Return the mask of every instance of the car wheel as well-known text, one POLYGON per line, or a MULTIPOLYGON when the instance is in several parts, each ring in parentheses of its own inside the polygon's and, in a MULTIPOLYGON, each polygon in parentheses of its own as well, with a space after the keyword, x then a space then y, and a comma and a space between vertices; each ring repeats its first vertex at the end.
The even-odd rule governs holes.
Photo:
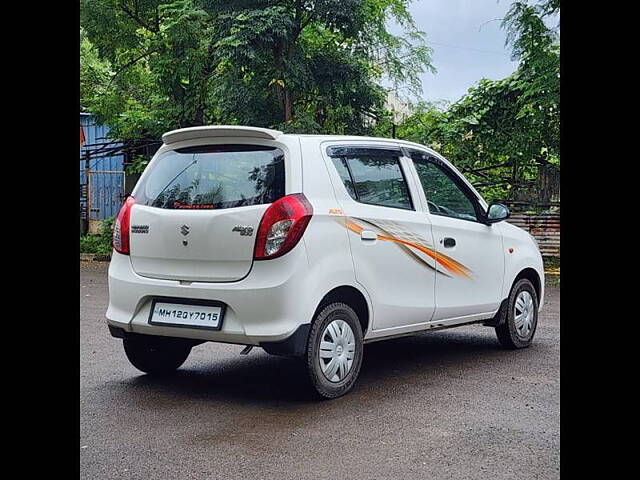
POLYGON ((146 339, 124 339, 123 344, 126 356, 134 367, 143 372, 155 375, 161 375, 173 372, 183 364, 189 355, 192 347, 189 343, 175 339, 164 338, 160 337, 154 337, 146 339))
POLYGON ((314 319, 308 338, 306 357, 306 368, 313 388, 320 397, 327 399, 336 398, 345 394, 352 389, 359 375, 363 356, 363 338, 362 327, 356 314, 351 307, 343 303, 332 303, 323 308, 314 319))
POLYGON ((504 348, 515 349, 528 347, 532 342, 536 330, 538 318, 538 298, 534 287, 530 280, 526 279, 521 279, 515 283, 511 291, 504 314, 506 317, 502 323, 496 327, 496 331, 497 337, 500 343, 504 348))

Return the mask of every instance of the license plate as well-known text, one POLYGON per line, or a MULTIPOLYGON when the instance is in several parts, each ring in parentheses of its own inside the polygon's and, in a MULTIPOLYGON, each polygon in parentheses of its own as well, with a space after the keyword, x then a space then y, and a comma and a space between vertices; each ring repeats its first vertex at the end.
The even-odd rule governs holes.
POLYGON ((194 328, 211 329, 218 330, 221 328, 224 311, 224 304, 216 302, 207 302, 179 303, 156 300, 153 303, 149 319, 149 324, 194 328))

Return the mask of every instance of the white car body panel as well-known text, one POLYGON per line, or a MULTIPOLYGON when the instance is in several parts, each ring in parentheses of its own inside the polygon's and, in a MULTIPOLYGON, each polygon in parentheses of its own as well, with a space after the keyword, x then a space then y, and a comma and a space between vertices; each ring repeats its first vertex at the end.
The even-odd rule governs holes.
MULTIPOLYGON (((540 253, 528 233, 505 222, 488 225, 429 214, 427 202, 409 158, 402 157, 401 162, 415 210, 405 210, 358 203, 350 197, 325 150, 329 145, 401 145, 430 152, 460 174, 450 163, 428 148, 406 141, 359 137, 296 135, 249 127, 200 127, 164 134, 165 144, 157 152, 132 193, 133 197, 163 152, 189 146, 233 144, 275 146, 285 152, 285 194, 303 193, 313 208, 313 215, 300 242, 287 254, 271 260, 252 260, 256 235, 244 237, 230 234, 234 224, 252 225, 256 232, 267 204, 217 210, 169 210, 134 204, 130 224, 144 223, 162 234, 152 237, 131 234, 131 255, 113 254, 109 270, 109 306, 106 314, 109 324, 126 332, 252 345, 287 339, 299 326, 311 323, 322 298, 338 286, 356 289, 366 300, 369 319, 363 339, 370 341, 413 332, 485 320, 494 316, 519 273, 532 268, 540 278, 540 307, 543 303, 544 273, 540 253), (226 303, 226 311, 220 331, 153 325, 148 322, 152 299, 158 297, 210 300, 226 303), (462 263, 473 273, 469 279, 435 272, 440 268, 433 259, 412 247, 405 248, 398 242, 381 239, 380 234, 425 245, 462 263), (185 221, 194 227, 190 254, 181 255, 179 227, 185 221), (375 234, 370 241, 348 228, 353 219, 375 234), (454 249, 441 249, 439 239, 452 235, 459 241, 454 249)), ((488 205, 469 184, 484 209, 488 205)))
POLYGON ((433 229, 436 251, 441 254, 454 258, 468 269, 468 276, 458 275, 438 275, 436 281, 436 297, 437 311, 434 320, 478 314, 496 312, 501 302, 502 285, 504 274, 504 252, 502 235, 498 224, 486 225, 475 222, 441 216, 432 215, 433 229), (455 238, 457 244, 451 248, 444 248, 442 241, 447 238, 455 238))
POLYGON ((510 289, 519 273, 528 268, 535 270, 540 281, 539 287, 540 293, 538 300, 539 304, 539 310, 543 309, 544 301, 545 281, 543 259, 533 238, 524 230, 505 221, 498 224, 503 234, 503 240, 507 253, 505 256, 505 272, 502 290, 502 298, 506 298, 509 294, 510 289), (514 249, 510 254, 509 249, 514 249))
MULTIPOLYGON (((501 232, 498 224, 486 225, 481 223, 437 215, 429 215, 436 253, 453 258, 467 269, 467 275, 441 274, 436 276, 435 294, 437 309, 432 321, 438 321, 457 318, 491 318, 500 306, 504 271, 504 251, 501 232), (443 247, 445 237, 456 238, 456 246, 449 248, 443 247), (482 255, 477 251, 481 245, 482 255)), ((411 164, 410 168, 418 189, 419 196, 423 211, 430 212, 424 191, 420 186, 419 178, 410 160, 405 160, 411 164)), ((424 147, 416 148, 411 144, 410 148, 427 152, 439 159, 459 177, 464 179, 455 167, 433 151, 424 147)), ((478 196, 477 191, 465 180, 466 185, 478 196)), ((486 209, 486 201, 480 202, 486 209)))
POLYGON ((131 213, 131 224, 150 225, 149 234, 131 235, 131 261, 133 269, 140 275, 146 277, 192 281, 217 282, 237 281, 247 275, 252 266, 255 241, 254 236, 241 236, 231 232, 235 225, 257 225, 268 205, 259 205, 219 210, 170 210, 140 205, 133 205, 131 213), (188 225, 192 233, 185 235, 181 233, 181 225, 188 225), (182 245, 183 240, 188 242, 188 248, 182 245))
MULTIPOLYGON (((318 145, 331 179, 338 204, 344 215, 343 221, 349 221, 365 228, 364 232, 372 234, 374 239, 363 239, 361 234, 352 232, 348 233, 356 278, 360 284, 364 286, 373 300, 373 315, 371 319, 370 333, 374 335, 378 331, 423 324, 431 320, 435 309, 435 271, 420 262, 408 249, 404 249, 410 255, 402 254, 403 247, 396 243, 377 239, 377 235, 389 235, 418 237, 432 246, 433 242, 429 218, 421 211, 407 210, 360 203, 351 198, 326 152, 328 147, 345 145, 354 146, 372 146, 397 148, 397 143, 378 141, 339 141, 337 142, 324 142, 318 145)), ((414 206, 420 206, 415 187, 410 192, 414 206)), ((410 185, 413 180, 410 176, 407 180, 410 185)), ((422 261, 431 261, 427 257, 422 261)))

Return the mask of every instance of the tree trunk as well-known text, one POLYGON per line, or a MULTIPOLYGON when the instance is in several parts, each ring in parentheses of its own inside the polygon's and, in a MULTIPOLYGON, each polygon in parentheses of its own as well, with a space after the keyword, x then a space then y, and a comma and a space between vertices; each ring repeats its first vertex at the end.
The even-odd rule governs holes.
POLYGON ((201 126, 205 124, 204 119, 204 108, 203 106, 199 106, 196 111, 195 114, 194 122, 194 126, 201 126))
MULTIPOLYGON (((292 120, 293 116, 293 95, 289 87, 286 83, 282 85, 277 82, 276 87, 278 98, 281 108, 283 121, 288 122, 292 120)), ((285 64, 285 58, 290 59, 293 51, 291 47, 287 48, 284 44, 279 44, 274 49, 274 61, 276 68, 278 80, 284 82, 286 65, 285 64)))
MULTIPOLYGON (((288 115, 290 119, 291 111, 291 107, 289 102, 287 88, 276 82, 275 86, 281 110, 283 121, 288 121, 288 115)), ((282 44, 277 44, 274 48, 274 59, 277 75, 276 81, 283 81, 284 71, 284 48, 282 44)))
POLYGON ((284 90, 284 96, 283 94, 284 102, 284 121, 287 122, 291 121, 293 116, 293 107, 292 96, 290 91, 285 85, 284 90))
MULTIPOLYGON (((285 99, 284 112, 285 122, 290 122, 293 118, 294 112, 293 110, 294 96, 289 84, 285 82, 284 93, 284 101, 285 99)), ((285 47, 286 57, 287 61, 290 63, 292 60, 294 52, 294 41, 285 47)), ((294 39, 298 37, 300 31, 299 28, 297 32, 294 36, 294 39)), ((284 78, 284 70, 283 72, 283 80, 284 78)))
POLYGON ((511 182, 512 187, 511 192, 512 199, 517 200, 518 198, 518 189, 517 178, 518 166, 518 162, 517 158, 514 158, 513 161, 512 175, 511 182))

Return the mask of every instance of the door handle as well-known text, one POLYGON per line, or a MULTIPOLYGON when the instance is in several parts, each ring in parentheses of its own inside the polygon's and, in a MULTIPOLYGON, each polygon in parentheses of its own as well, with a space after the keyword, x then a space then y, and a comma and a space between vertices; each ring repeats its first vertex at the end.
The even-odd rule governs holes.
POLYGON ((455 246, 456 244, 456 240, 453 238, 449 237, 445 237, 445 238, 440 240, 440 243, 446 248, 451 248, 455 246))
POLYGON ((368 230, 362 230, 361 233, 361 239, 370 241, 375 240, 377 239, 377 235, 375 232, 368 230))

